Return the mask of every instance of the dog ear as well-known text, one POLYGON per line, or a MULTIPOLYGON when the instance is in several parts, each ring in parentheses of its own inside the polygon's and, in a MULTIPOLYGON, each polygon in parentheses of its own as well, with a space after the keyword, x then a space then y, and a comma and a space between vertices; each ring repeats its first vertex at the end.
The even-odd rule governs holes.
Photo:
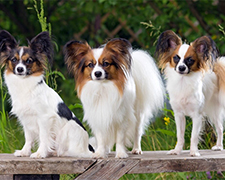
POLYGON ((209 36, 203 36, 197 39, 193 42, 192 41, 191 45, 194 49, 199 59, 200 59, 204 61, 208 61, 208 60, 212 63, 214 62, 219 55, 219 50, 217 49, 216 44, 209 36))
POLYGON ((160 35, 158 40, 157 43, 155 55, 156 57, 159 61, 159 67, 161 67, 163 69, 165 67, 166 63, 170 61, 170 57, 174 51, 177 47, 178 46, 182 44, 182 41, 180 37, 175 33, 171 30, 166 30, 168 31, 165 31, 160 35))
POLYGON ((15 39, 9 32, 5 30, 1 30, 0 33, 0 67, 4 65, 8 57, 11 50, 17 47, 18 44, 17 43, 15 39))
POLYGON ((85 55, 91 50, 91 47, 87 44, 89 43, 83 42, 72 40, 73 41, 69 41, 64 47, 64 51, 63 49, 64 54, 64 58, 65 64, 66 64, 69 71, 71 73, 75 76, 77 71, 81 66, 82 68, 82 60, 85 55))
POLYGON ((39 55, 43 54, 48 58, 48 62, 51 64, 52 64, 53 53, 54 49, 53 51, 53 46, 50 35, 48 35, 50 34, 46 31, 39 33, 37 36, 32 39, 29 43, 30 48, 34 51, 34 53, 39 55))
MULTIPOLYGON (((122 59, 120 60, 125 61, 125 65, 123 62, 122 64, 126 66, 129 70, 131 66, 131 58, 130 51, 132 48, 131 44, 128 40, 121 38, 113 38, 115 39, 111 39, 106 45, 104 49, 104 51, 107 51, 113 55, 112 56, 116 57, 114 58, 112 58, 116 61, 120 61, 118 60, 122 59)), ((115 62, 118 64, 119 64, 119 62, 115 62)), ((121 65, 121 62, 120 63, 121 65)))
POLYGON ((2 52, 9 51, 17 46, 17 43, 14 37, 7 31, 6 30, 2 30, 1 32, 0 30, 0 52, 2 52))

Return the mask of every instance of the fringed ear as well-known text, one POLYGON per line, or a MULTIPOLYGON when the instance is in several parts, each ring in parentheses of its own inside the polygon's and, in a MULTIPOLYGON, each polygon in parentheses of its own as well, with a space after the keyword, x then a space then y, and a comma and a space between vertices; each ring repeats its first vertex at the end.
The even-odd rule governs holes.
POLYGON ((5 30, 1 30, 0 33, 0 67, 3 66, 4 66, 9 55, 11 50, 17 47, 18 44, 15 39, 9 32, 5 30))
POLYGON ((117 64, 121 64, 121 63, 128 69, 130 69, 131 65, 131 58, 130 51, 132 48, 132 47, 129 41, 125 39, 121 38, 115 38, 111 40, 105 45, 104 51, 107 51, 113 55, 111 56, 115 56, 114 61, 116 61, 117 64), (123 62, 119 62, 122 58, 123 62))
POLYGON ((49 63, 52 64, 54 51, 53 46, 50 35, 48 35, 50 34, 46 31, 39 33, 37 36, 32 39, 29 43, 30 48, 34 51, 35 55, 42 55, 44 54, 48 60, 49 63))
POLYGON ((202 36, 194 41, 191 45, 194 49, 199 59, 206 62, 207 61, 212 65, 216 60, 219 55, 219 51, 216 46, 216 43, 208 36, 202 36))
POLYGON ((82 60, 87 53, 91 50, 91 47, 85 42, 76 41, 72 40, 73 41, 69 41, 64 47, 64 60, 70 73, 72 73, 76 79, 77 75, 78 69, 82 67, 83 66, 82 63, 83 62, 82 60))
POLYGON ((159 61, 159 67, 163 69, 165 68, 166 63, 170 61, 170 57, 174 51, 177 47, 178 46, 182 44, 182 41, 180 37, 171 30, 166 30, 168 31, 165 31, 160 35, 158 40, 157 43, 155 55, 156 57, 159 61))

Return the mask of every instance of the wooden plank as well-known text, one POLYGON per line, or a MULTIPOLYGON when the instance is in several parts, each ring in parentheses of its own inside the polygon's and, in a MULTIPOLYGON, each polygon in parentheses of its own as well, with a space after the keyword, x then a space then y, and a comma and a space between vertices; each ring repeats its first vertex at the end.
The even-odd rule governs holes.
POLYGON ((140 159, 140 157, 131 156, 130 158, 134 158, 134 159, 138 158, 140 161, 137 165, 132 168, 128 173, 130 174, 151 173, 173 172, 183 172, 204 171, 225 171, 225 151, 200 150, 201 156, 199 157, 192 157, 189 155, 189 151, 184 151, 179 155, 169 155, 165 154, 169 151, 154 151, 144 152, 140 159))
POLYGON ((94 159, 83 158, 82 160, 80 159, 68 157, 51 157, 43 159, 34 159, 27 157, 15 157, 14 155, 10 154, 0 154, 0 174, 4 175, 7 174, 73 174, 82 173, 97 161, 94 159))
POLYGON ((0 180, 13 180, 13 175, 0 175, 0 180))
POLYGON ((109 158, 111 159, 106 159, 98 160, 98 162, 93 166, 75 179, 77 180, 81 180, 86 179, 97 180, 102 179, 107 180, 111 180, 118 179, 128 172, 131 168, 135 166, 139 161, 140 160, 130 159, 113 159, 109 158))
MULTIPOLYGON (((99 179, 100 177, 103 179, 118 179, 126 173, 132 174, 149 173, 172 172, 199 171, 225 171, 225 151, 200 150, 201 156, 199 157, 190 157, 189 151, 184 151, 179 155, 166 155, 167 151, 148 151, 141 155, 134 155, 129 152, 129 158, 125 159, 118 159, 114 158, 116 153, 110 153, 109 157, 104 159, 95 159, 83 158, 81 159, 69 157, 51 157, 43 159, 32 159, 28 157, 15 157, 11 154, 0 154, 0 175, 6 175, 15 174, 13 175, 28 174, 44 175, 53 174, 80 174, 76 179, 99 179)), ((4 176, 7 177, 12 177, 10 176, 4 176)))

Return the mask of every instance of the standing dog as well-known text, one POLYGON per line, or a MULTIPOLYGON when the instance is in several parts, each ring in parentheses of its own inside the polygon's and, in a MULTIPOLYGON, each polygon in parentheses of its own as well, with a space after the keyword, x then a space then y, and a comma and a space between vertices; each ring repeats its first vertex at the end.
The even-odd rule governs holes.
POLYGON ((25 144, 22 149, 15 151, 14 156, 29 156, 33 158, 46 158, 51 152, 56 151, 59 156, 91 157, 92 154, 89 149, 93 150, 88 144, 88 135, 85 129, 81 123, 64 103, 57 93, 47 85, 44 80, 44 71, 47 65, 47 60, 51 60, 51 56, 53 53, 52 43, 48 32, 42 32, 32 39, 28 47, 23 46, 19 46, 13 36, 3 29, 0 33, 0 66, 5 66, 4 78, 11 98, 12 110, 11 112, 18 117, 19 121, 23 127, 25 136, 25 144), (37 152, 31 154, 31 149, 36 139, 40 143, 37 152))
POLYGON ((223 123, 225 103, 225 58, 223 57, 218 58, 218 52, 214 41, 209 36, 203 36, 197 39, 189 45, 181 42, 183 41, 171 30, 167 30, 160 35, 156 49, 156 54, 159 60, 159 66, 164 70, 167 81, 167 88, 169 95, 172 108, 174 112, 177 131, 177 146, 167 154, 180 154, 184 144, 185 120, 185 115, 192 117, 193 124, 191 137, 190 156, 200 156, 198 149, 198 141, 199 135, 202 125, 202 121, 203 117, 207 117, 215 126, 218 138, 216 144, 211 150, 223 150, 223 123))
POLYGON ((111 40, 102 47, 93 49, 86 43, 75 41, 71 41, 66 44, 64 50, 66 63, 70 72, 74 73, 78 95, 82 102, 84 110, 84 118, 90 126, 97 141, 97 149, 94 155, 97 158, 104 158, 116 142, 116 158, 124 158, 128 157, 125 146, 129 145, 133 142, 133 148, 132 153, 137 154, 141 154, 141 137, 143 134, 145 125, 149 123, 149 118, 163 106, 164 96, 164 89, 160 74, 151 56, 145 52, 140 50, 133 51, 130 43, 124 39, 117 38, 111 40))

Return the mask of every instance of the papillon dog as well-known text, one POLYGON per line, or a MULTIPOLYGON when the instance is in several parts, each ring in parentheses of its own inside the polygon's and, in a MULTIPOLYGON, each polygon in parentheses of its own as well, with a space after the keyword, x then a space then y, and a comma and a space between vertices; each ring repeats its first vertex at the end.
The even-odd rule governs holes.
POLYGON ((89 137, 84 127, 78 119, 69 109, 62 100, 57 93, 46 84, 44 78, 44 73, 47 67, 48 61, 51 61, 53 52, 53 48, 50 37, 48 32, 42 32, 31 40, 28 47, 19 45, 15 39, 9 32, 2 30, 0 33, 0 67, 5 66, 4 78, 11 98, 12 110, 12 114, 16 115, 23 128, 25 137, 25 144, 21 150, 16 150, 14 154, 16 156, 29 156, 32 158, 44 158, 51 154, 56 154, 60 156, 92 157, 93 148, 89 144, 89 137), (36 141, 40 144, 36 152, 31 153, 31 149, 36 141))
POLYGON ((159 67, 161 67, 165 74, 167 81, 166 87, 169 95, 171 106, 174 112, 177 131, 177 143, 174 149, 168 152, 168 154, 180 154, 183 148, 184 142, 185 125, 186 123, 185 116, 188 116, 192 118, 192 129, 190 151, 190 156, 200 156, 198 149, 199 136, 202 126, 202 120, 206 117, 210 122, 214 124, 218 136, 216 145, 212 147, 212 150, 223 150, 223 125, 225 102, 225 57, 218 57, 219 53, 215 43, 209 36, 203 36, 197 39, 189 45, 182 42, 181 38, 171 30, 167 30, 160 35, 156 49, 156 55, 159 60, 159 67))
POLYGON ((97 143, 97 147, 93 157, 98 158, 105 158, 116 142, 116 158, 124 158, 128 157, 125 146, 129 146, 133 143, 132 153, 137 154, 141 154, 141 138, 144 132, 144 128, 148 123, 150 118, 163 106, 164 98, 164 88, 161 77, 152 57, 147 52, 140 50, 133 51, 131 45, 127 40, 121 38, 117 38, 111 40, 99 48, 93 49, 86 42, 72 41, 68 42, 64 47, 65 61, 69 71, 73 73, 75 79, 77 92, 78 96, 81 100, 84 110, 84 120, 86 120, 91 128, 97 143))

